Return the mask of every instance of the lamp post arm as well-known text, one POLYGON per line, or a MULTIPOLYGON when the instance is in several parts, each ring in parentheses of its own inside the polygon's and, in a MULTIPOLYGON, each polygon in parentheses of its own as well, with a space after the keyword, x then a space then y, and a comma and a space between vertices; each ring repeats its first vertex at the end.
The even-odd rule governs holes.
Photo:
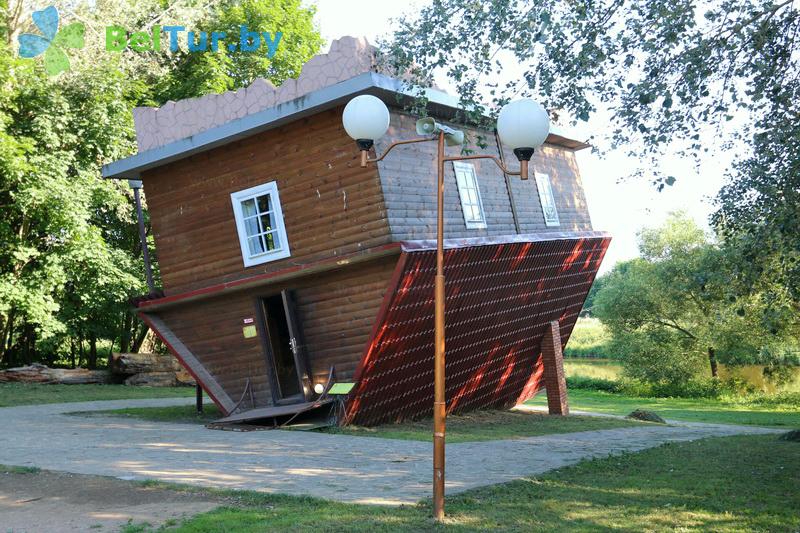
POLYGON ((528 161, 520 161, 520 170, 516 171, 513 171, 507 168, 503 162, 498 157, 491 155, 469 155, 467 156, 459 156, 445 157, 443 161, 457 161, 481 159, 490 159, 505 173, 509 175, 521 176, 522 179, 527 179, 528 175, 527 169, 528 165, 528 161))
POLYGON ((425 137, 423 138, 418 138, 407 140, 396 141, 390 144, 384 152, 378 157, 369 159, 366 157, 367 151, 362 151, 361 168, 366 167, 368 163, 374 163, 383 160, 394 147, 401 145, 432 141, 436 141, 438 137, 425 137))

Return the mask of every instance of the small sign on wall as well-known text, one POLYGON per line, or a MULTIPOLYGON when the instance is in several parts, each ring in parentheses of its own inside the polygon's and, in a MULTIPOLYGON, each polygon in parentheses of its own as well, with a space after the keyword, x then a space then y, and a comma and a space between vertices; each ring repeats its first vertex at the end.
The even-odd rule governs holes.
POLYGON ((255 325, 247 325, 243 327, 243 336, 247 339, 257 337, 257 329, 255 325))

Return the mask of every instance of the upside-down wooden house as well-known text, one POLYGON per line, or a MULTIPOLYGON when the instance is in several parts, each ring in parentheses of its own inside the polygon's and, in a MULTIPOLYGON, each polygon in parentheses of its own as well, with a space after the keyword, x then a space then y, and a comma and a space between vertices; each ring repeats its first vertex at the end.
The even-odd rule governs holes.
MULTIPOLYGON (((103 167, 105 177, 143 181, 160 270, 161 290, 138 300, 138 312, 226 415, 256 418, 298 412, 315 403, 320 387, 335 381, 355 384, 342 401, 341 423, 368 425, 423 416, 432 413, 435 243, 435 144, 427 142, 399 148, 378 164, 360 168, 358 150, 340 122, 345 103, 358 94, 379 96, 391 109, 390 130, 375 146, 380 153, 391 141, 415 137, 415 118, 401 110, 408 95, 402 83, 376 70, 371 47, 364 41, 346 37, 333 43, 331 51, 307 62, 300 77, 276 88, 261 79, 240 91, 169 103, 160 109, 142 108, 134 112, 139 153, 103 167)), ((574 153, 586 145, 552 131, 531 162, 531 180, 506 177, 490 160, 450 164, 446 170, 445 228, 447 412, 507 406, 526 400, 543 388, 548 342, 558 351, 565 345, 611 238, 592 229, 574 153)), ((444 123, 454 117, 457 100, 437 90, 429 90, 429 113, 444 123)), ((479 132, 491 141, 488 148, 473 148, 517 164, 514 156, 497 141, 493 132, 466 131, 474 139, 479 132)))

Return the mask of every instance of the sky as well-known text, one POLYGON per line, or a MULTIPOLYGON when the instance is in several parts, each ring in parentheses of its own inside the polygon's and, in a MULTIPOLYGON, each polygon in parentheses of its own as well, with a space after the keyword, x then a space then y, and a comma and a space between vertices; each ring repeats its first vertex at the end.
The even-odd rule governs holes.
MULTIPOLYGON (((676 183, 660 192, 646 179, 624 179, 637 167, 637 161, 626 156, 623 151, 607 152, 601 156, 584 150, 578 153, 578 160, 594 229, 611 232, 613 239, 600 272, 607 271, 618 261, 637 256, 636 233, 641 227, 659 225, 671 211, 684 210, 702 227, 708 228, 708 217, 714 210, 712 199, 724 182, 724 173, 732 158, 731 154, 715 153, 705 158, 696 169, 694 162, 668 156, 662 162, 664 169, 677 178, 676 183)), ((392 19, 426 2, 422 0, 395 1, 387 0, 306 0, 306 4, 314 3, 317 7, 316 21, 323 36, 328 43, 342 36, 364 36, 374 43, 378 37, 390 33, 392 29, 392 19)), ((600 112, 597 117, 574 128, 576 138, 583 140, 591 135, 602 136, 607 126, 600 112)), ((437 83, 446 89, 446 80, 437 79, 437 83)))

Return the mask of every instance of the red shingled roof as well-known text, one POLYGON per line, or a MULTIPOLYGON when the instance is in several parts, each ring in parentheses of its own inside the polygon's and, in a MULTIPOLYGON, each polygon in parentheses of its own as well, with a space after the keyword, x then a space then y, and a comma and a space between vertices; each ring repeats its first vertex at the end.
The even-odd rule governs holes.
MULTIPOLYGON (((542 372, 540 345, 545 329, 552 319, 560 322, 562 343, 566 344, 610 241, 609 235, 590 232, 554 238, 552 234, 543 240, 530 236, 515 236, 514 242, 486 240, 481 244, 445 250, 446 301, 446 384, 448 413, 477 408, 506 407, 530 399, 540 387, 542 372)), ((425 244, 408 244, 404 249, 355 377, 356 385, 346 399, 346 423, 370 425, 432 415, 433 371, 435 251, 425 244)))

